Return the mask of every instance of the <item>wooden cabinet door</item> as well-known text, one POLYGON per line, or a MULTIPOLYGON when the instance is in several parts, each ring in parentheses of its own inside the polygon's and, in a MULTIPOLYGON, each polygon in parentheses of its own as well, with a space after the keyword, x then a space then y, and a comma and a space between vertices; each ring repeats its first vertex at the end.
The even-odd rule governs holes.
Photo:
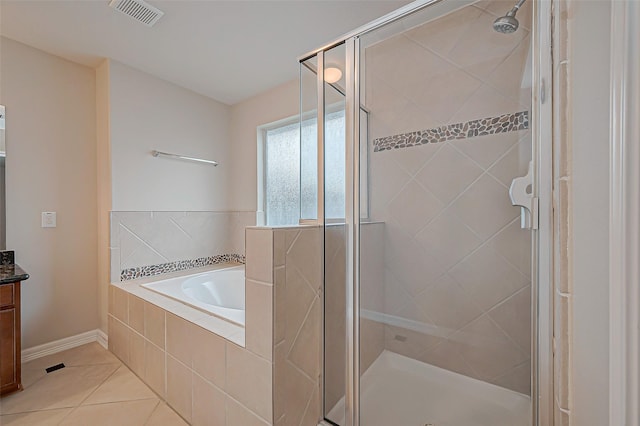
POLYGON ((17 312, 15 308, 5 309, 0 311, 0 389, 13 388, 17 383, 16 358, 16 338, 15 334, 16 328, 16 314, 17 312))

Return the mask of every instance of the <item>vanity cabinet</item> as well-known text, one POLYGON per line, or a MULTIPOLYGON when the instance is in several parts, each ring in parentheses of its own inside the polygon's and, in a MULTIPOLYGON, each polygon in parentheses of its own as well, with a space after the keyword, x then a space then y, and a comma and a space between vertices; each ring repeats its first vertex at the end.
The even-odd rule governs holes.
POLYGON ((4 395, 22 389, 21 378, 21 339, 20 308, 20 281, 10 283, 0 284, 0 395, 4 395))

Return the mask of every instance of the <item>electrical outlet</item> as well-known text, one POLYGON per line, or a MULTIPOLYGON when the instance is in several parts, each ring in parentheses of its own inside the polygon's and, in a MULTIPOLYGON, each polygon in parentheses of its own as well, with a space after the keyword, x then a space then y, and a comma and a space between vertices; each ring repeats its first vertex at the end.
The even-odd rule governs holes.
POLYGON ((44 228, 54 228, 58 225, 57 224, 56 212, 42 212, 41 217, 41 227, 44 228))

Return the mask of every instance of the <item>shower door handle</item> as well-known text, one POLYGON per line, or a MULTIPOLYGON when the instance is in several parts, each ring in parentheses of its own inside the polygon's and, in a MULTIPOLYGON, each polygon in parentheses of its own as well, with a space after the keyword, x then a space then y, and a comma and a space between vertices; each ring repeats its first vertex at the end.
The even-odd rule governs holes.
POLYGON ((533 184, 533 167, 532 162, 529 162, 528 171, 525 176, 514 178, 509 189, 509 194, 512 205, 521 207, 521 228, 534 230, 538 228, 538 198, 533 196, 533 193, 529 191, 533 184))

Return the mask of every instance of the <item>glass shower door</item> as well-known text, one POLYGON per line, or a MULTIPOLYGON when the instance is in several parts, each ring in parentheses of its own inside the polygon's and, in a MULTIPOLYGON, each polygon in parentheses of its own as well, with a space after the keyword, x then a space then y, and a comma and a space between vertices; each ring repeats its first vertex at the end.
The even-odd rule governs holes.
POLYGON ((530 44, 531 1, 519 10, 520 29, 508 35, 494 31, 493 22, 513 6, 507 1, 444 3, 437 10, 430 7, 360 37, 360 103, 369 110, 369 134, 360 136, 366 139, 368 160, 361 158, 360 169, 369 179, 359 192, 369 196, 369 213, 359 224, 360 296, 359 348, 360 378, 360 425, 529 425, 531 421, 532 334, 531 229, 521 229, 520 208, 512 206, 508 192, 513 178, 526 175, 533 150, 529 122, 531 107, 531 63, 530 44))

